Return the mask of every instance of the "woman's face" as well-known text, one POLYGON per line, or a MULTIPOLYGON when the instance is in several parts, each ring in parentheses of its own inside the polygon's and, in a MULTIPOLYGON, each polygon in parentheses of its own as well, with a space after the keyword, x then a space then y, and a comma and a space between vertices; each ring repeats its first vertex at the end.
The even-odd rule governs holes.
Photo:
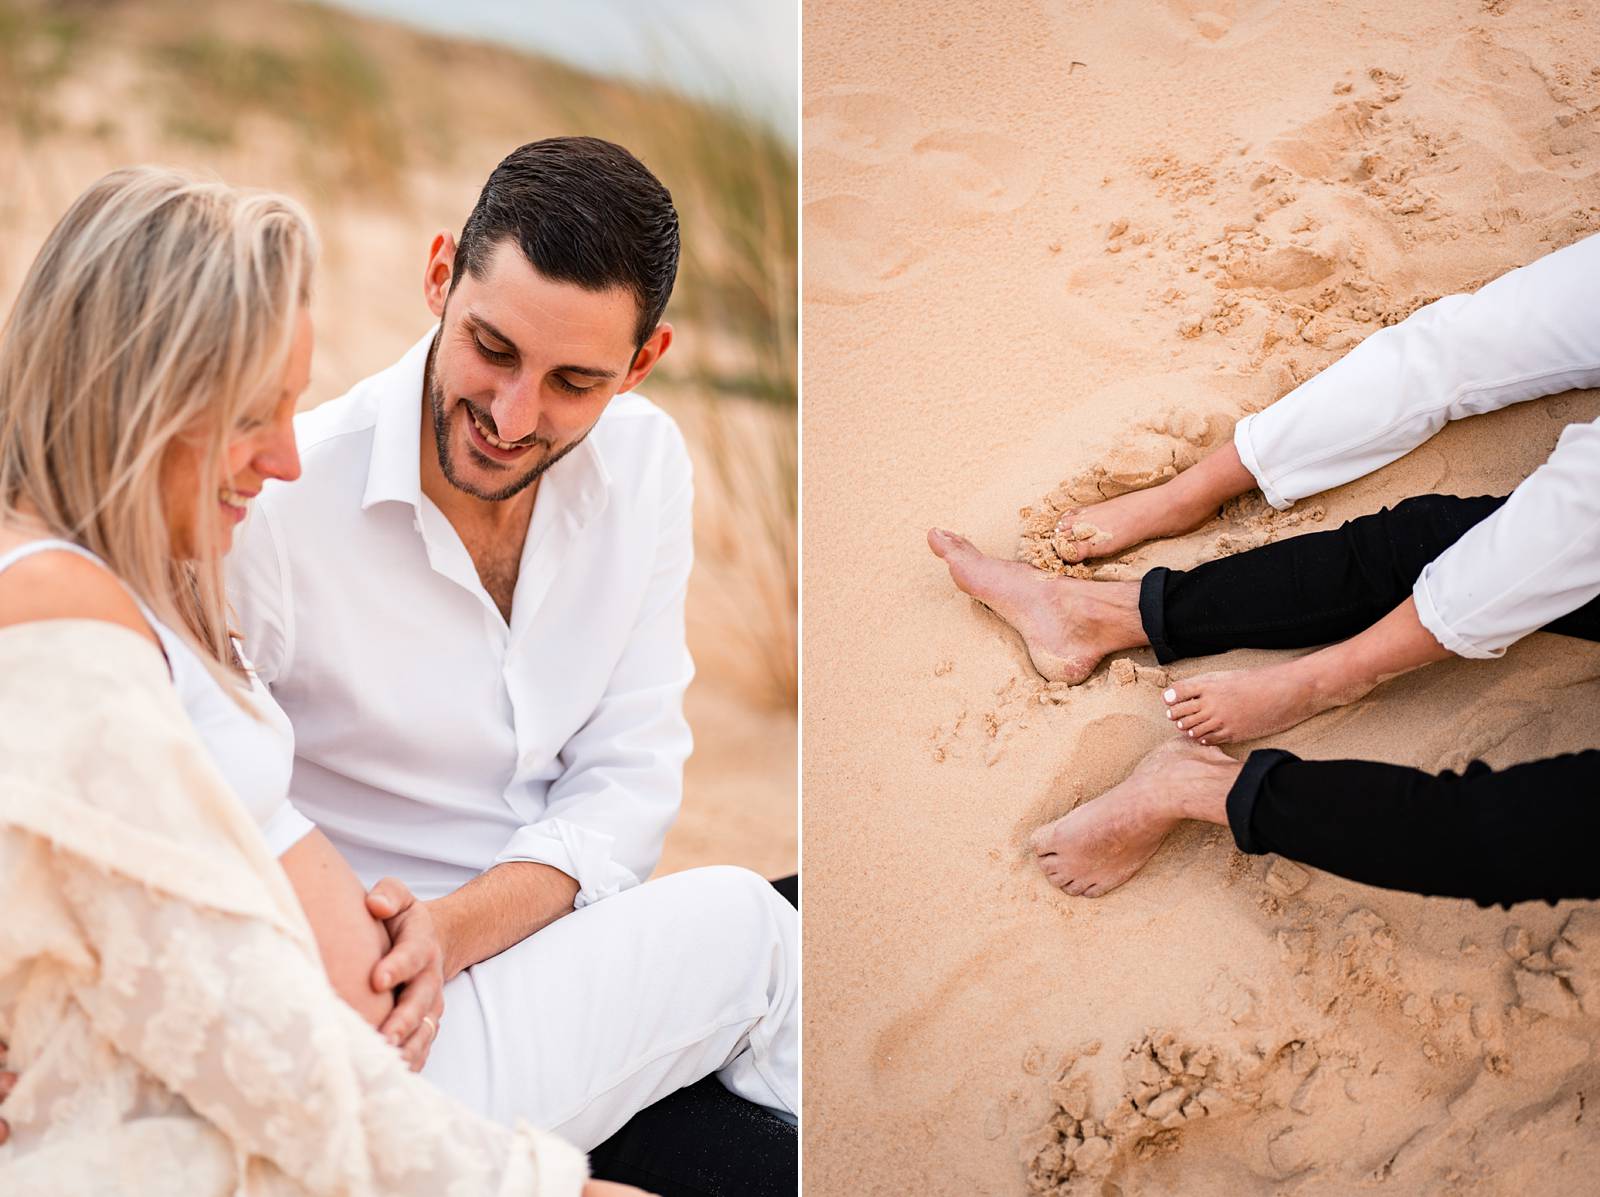
POLYGON ((271 411, 235 427, 223 449, 223 477, 204 481, 199 476, 204 467, 203 434, 177 437, 169 448, 161 470, 162 501, 173 553, 177 559, 193 559, 204 539, 200 534, 201 520, 210 520, 218 530, 218 551, 225 554, 231 546, 234 529, 248 515, 248 504, 268 478, 293 481, 301 474, 292 421, 298 400, 308 384, 313 345, 312 327, 308 311, 303 307, 297 315, 295 335, 277 399, 271 411), (202 512, 197 504, 209 504, 202 512))

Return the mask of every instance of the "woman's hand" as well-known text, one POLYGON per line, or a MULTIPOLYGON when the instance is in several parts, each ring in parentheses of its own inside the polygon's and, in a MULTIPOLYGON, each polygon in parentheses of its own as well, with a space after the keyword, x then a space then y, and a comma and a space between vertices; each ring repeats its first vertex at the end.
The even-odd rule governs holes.
POLYGON ((375 992, 398 990, 395 1007, 378 1029, 392 1043, 398 1045, 411 1070, 420 1072, 436 1037, 443 1012, 443 951, 428 904, 418 901, 404 884, 393 878, 384 878, 365 897, 369 914, 383 922, 392 940, 392 949, 374 966, 371 983, 375 992))

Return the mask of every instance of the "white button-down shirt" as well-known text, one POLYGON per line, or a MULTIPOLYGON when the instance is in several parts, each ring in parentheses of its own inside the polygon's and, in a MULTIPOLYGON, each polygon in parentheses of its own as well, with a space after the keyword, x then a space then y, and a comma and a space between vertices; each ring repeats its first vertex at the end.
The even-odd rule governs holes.
POLYGON ((295 730, 296 756, 290 791, 295 806, 319 825, 368 886, 385 874, 401 878, 422 898, 440 897, 501 861, 535 861, 554 866, 579 881, 578 907, 638 883, 652 872, 681 798, 682 765, 692 746, 681 699, 693 672, 684 637, 684 598, 692 559, 691 468, 681 434, 667 414, 635 394, 614 398, 587 439, 543 476, 528 530, 508 624, 484 588, 458 534, 420 486, 423 374, 432 331, 395 365, 296 420, 304 476, 293 484, 267 483, 228 560, 230 589, 245 646, 295 730))

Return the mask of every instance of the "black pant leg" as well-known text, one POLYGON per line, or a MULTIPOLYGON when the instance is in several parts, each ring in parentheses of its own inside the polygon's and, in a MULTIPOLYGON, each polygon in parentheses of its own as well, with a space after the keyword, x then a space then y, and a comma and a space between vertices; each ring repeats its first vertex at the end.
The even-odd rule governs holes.
POLYGON ((1296 536, 1182 571, 1157 568, 1144 576, 1139 605, 1144 628, 1161 663, 1245 647, 1286 648, 1329 644, 1368 628, 1407 598, 1423 568, 1471 528, 1505 503, 1504 497, 1417 496, 1329 531, 1296 536))
POLYGON ((1600 869, 1593 848, 1600 839, 1600 751, 1593 750, 1517 765, 1497 772, 1475 761, 1464 772, 1433 775, 1407 767, 1360 761, 1306 761, 1274 748, 1251 753, 1227 799, 1228 820, 1240 850, 1251 853, 1273 852, 1358 882, 1421 894, 1469 898, 1482 905, 1600 897, 1600 869))
POLYGON ((797 909, 799 908, 800 899, 799 878, 797 873, 780 878, 769 880, 772 885, 784 899, 797 909))
POLYGON ((798 1191, 798 1136, 795 1128, 771 1112, 728 1091, 715 1076, 709 1076, 647 1107, 590 1153, 591 1169, 596 1178, 637 1186, 662 1197, 793 1197, 798 1191))

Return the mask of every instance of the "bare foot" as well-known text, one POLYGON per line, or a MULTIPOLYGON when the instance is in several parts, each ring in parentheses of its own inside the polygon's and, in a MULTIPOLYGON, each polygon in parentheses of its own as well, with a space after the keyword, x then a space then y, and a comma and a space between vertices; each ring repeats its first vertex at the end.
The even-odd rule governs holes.
POLYGON ((1055 548, 1064 561, 1075 564, 1086 560, 1113 555, 1146 540, 1179 535, 1192 530, 1217 512, 1214 506, 1199 506, 1185 500, 1183 488, 1174 488, 1174 480, 1087 506, 1068 509, 1058 520, 1055 548))
POLYGON ((1065 562, 1074 563, 1118 553, 1145 540, 1178 535, 1191 531, 1216 514, 1222 503, 1256 486, 1254 476, 1245 468, 1231 440, 1188 469, 1163 483, 1087 506, 1068 509, 1058 520, 1055 547, 1065 562))
POLYGON ((1039 864, 1051 882, 1071 896, 1099 897, 1127 881, 1152 857, 1170 830, 1186 817, 1226 824, 1226 797, 1242 766, 1216 748, 1203 748, 1186 740, 1164 745, 1147 754, 1127 780, 1035 832, 1031 842, 1039 864))
POLYGON ((1170 721, 1187 737, 1201 744, 1214 745, 1252 740, 1286 730, 1320 713, 1354 701, 1371 687, 1333 688, 1318 667, 1319 653, 1298 659, 1252 669, 1205 673, 1174 684, 1162 694, 1170 721))
POLYGON ((931 550, 946 562, 956 586, 991 609, 1021 635, 1036 671, 1048 681, 1075 684, 1087 679, 1102 658, 1110 652, 1148 643, 1138 614, 1138 583, 1089 582, 1060 577, 1025 564, 986 556, 962 536, 934 528, 927 534, 931 550))

